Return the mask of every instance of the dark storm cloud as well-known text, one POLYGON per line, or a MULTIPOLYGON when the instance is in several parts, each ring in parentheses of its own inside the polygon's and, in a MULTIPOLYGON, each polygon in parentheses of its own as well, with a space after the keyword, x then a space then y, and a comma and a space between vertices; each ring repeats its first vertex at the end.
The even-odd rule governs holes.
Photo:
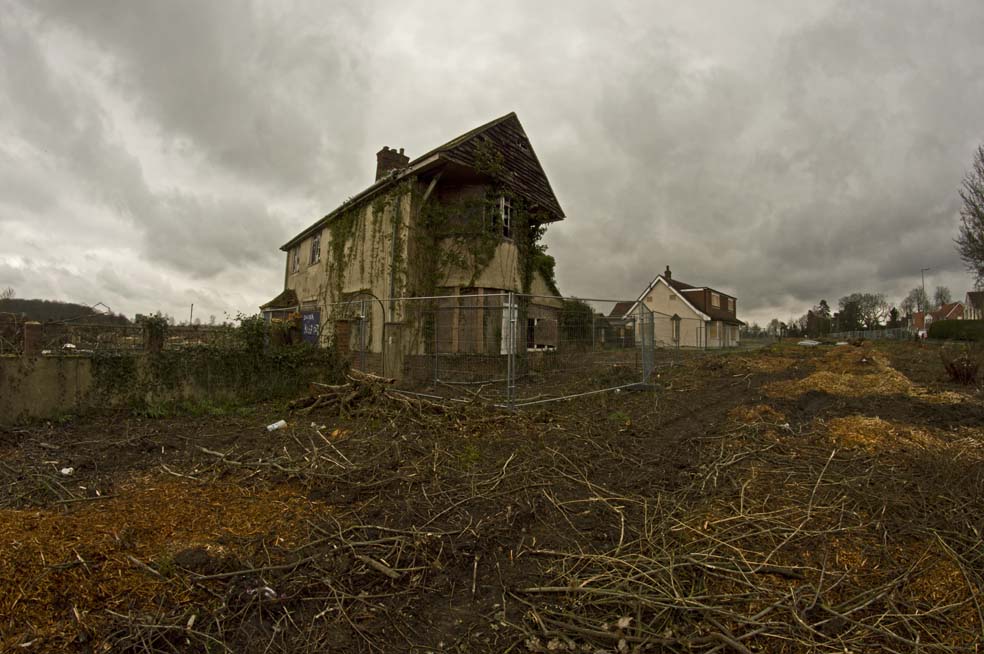
POLYGON ((184 139, 203 151, 216 165, 232 169, 255 183, 305 187, 314 182, 313 172, 323 163, 330 169, 333 160, 352 151, 353 137, 363 126, 359 121, 364 92, 359 66, 364 57, 357 39, 362 30, 361 3, 333 3, 310 24, 301 15, 279 14, 272 4, 261 3, 251 8, 235 2, 199 2, 195 0, 134 4, 108 0, 80 3, 69 0, 44 3, 46 21, 67 27, 112 57, 114 79, 147 119, 152 120, 166 140, 184 139))
POLYGON ((205 314, 251 308, 275 294, 282 283, 283 260, 278 245, 372 181, 373 153, 383 145, 406 148, 412 157, 494 116, 516 109, 569 217, 547 234, 563 291, 584 296, 632 297, 667 264, 683 279, 736 292, 745 318, 798 315, 823 296, 832 302, 853 291, 881 291, 896 299, 919 281, 919 268, 934 267, 932 283, 947 283, 959 297, 969 282, 952 247, 959 207, 956 191, 976 144, 984 139, 978 107, 984 106, 984 5, 977 2, 909 2, 497 3, 263 3, 211 2, 119 3, 106 1, 13 3, 0 19, 0 196, 0 287, 15 281, 22 295, 62 292, 122 303, 129 312, 202 304, 205 314))

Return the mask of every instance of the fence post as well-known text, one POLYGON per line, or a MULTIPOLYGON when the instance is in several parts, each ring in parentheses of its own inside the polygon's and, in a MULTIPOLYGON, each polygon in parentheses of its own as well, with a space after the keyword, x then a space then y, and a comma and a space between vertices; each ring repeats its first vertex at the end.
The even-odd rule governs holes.
POLYGON ((42 349, 42 326, 40 322, 32 321, 28 321, 23 324, 23 347, 22 351, 24 356, 31 357, 39 355, 42 349))
POLYGON ((365 333, 367 321, 366 314, 366 300, 362 299, 360 302, 360 352, 361 372, 368 372, 366 366, 366 335, 365 333))
POLYGON ((516 310, 514 293, 509 292, 507 296, 506 310, 508 311, 507 320, 508 327, 507 344, 507 403, 510 408, 514 408, 515 400, 515 383, 516 373, 515 346, 516 310))
POLYGON ((434 344, 433 348, 434 352, 433 369, 433 377, 434 385, 437 385, 439 377, 439 342, 440 300, 434 300, 435 303, 433 316, 434 324, 434 344))

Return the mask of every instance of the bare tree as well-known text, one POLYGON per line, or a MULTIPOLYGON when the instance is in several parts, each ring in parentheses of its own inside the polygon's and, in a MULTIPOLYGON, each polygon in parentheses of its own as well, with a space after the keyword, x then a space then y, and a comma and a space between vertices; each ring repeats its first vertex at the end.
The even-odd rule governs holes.
POLYGON ((9 286, 0 291, 0 300, 7 300, 15 298, 15 292, 13 288, 9 286))
POLYGON ((952 301, 952 297, 950 289, 945 286, 937 286, 934 293, 934 304, 938 307, 948 304, 952 301))
MULTIPOLYGON (((922 287, 914 287, 909 293, 902 303, 903 311, 910 307, 914 307, 914 311, 925 312, 930 310, 930 304, 928 295, 922 287)), ((911 315, 911 313, 906 312, 906 315, 911 315)))
POLYGON ((958 252, 969 271, 973 273, 978 287, 984 286, 984 146, 979 146, 975 154, 972 170, 965 175, 960 193, 964 205, 961 211, 961 224, 958 235, 955 240, 958 252))

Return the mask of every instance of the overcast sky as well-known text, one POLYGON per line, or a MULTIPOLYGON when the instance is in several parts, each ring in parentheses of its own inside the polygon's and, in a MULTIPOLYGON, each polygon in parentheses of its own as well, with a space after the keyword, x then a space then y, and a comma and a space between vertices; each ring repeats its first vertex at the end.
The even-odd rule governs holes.
POLYGON ((0 2, 0 287, 12 286, 19 296, 104 304, 129 315, 160 310, 184 319, 193 301, 197 317, 252 312, 283 289, 283 242, 373 181, 376 151, 382 146, 404 147, 411 157, 507 111, 517 111, 568 218, 546 236, 564 294, 632 299, 669 263, 677 279, 737 294, 740 318, 759 321, 801 314, 821 298, 835 300, 853 291, 883 292, 895 302, 920 281, 920 268, 928 267, 927 288, 946 283, 960 299, 972 283, 953 249, 960 207, 957 189, 984 132, 984 1, 696 2, 353 2, 111 1, 0 2))

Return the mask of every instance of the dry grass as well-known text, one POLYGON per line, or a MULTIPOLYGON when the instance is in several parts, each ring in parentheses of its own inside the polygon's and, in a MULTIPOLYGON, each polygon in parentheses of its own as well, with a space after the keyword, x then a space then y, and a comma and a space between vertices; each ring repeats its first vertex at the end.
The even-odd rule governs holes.
POLYGON ((729 418, 734 421, 740 424, 746 425, 762 423, 779 425, 786 422, 785 416, 779 411, 768 405, 762 404, 747 406, 737 406, 729 412, 729 418))
POLYGON ((793 399, 812 390, 845 397, 865 397, 879 395, 910 395, 913 390, 913 385, 905 376, 893 369, 881 370, 879 375, 840 373, 827 370, 821 370, 801 379, 796 380, 775 382, 765 387, 766 394, 771 397, 793 399))
POLYGON ((820 365, 824 369, 838 373, 861 374, 875 374, 890 367, 888 361, 884 355, 873 348, 870 343, 866 343, 859 347, 849 346, 837 346, 826 353, 820 365))
POLYGON ((729 360, 729 368, 736 373, 749 373, 770 374, 781 373, 791 369, 795 369, 801 362, 794 358, 783 356, 763 356, 747 356, 735 357, 729 360))
POLYGON ((884 354, 866 344, 860 347, 842 346, 836 347, 817 360, 817 371, 801 379, 775 382, 764 387, 766 394, 774 398, 794 399, 808 392, 815 391, 843 397, 864 397, 901 395, 932 403, 953 404, 964 402, 967 398, 953 391, 934 392, 914 383, 890 365, 884 354))
POLYGON ((0 590, 0 613, 8 624, 21 625, 22 633, 6 633, 0 643, 0 650, 31 640, 68 647, 74 635, 64 633, 66 613, 72 616, 79 632, 89 631, 92 621, 90 611, 116 610, 122 613, 161 604, 178 604, 191 600, 187 587, 166 583, 176 552, 201 546, 212 557, 239 558, 246 546, 273 550, 294 545, 289 540, 307 530, 298 529, 304 518, 325 510, 322 504, 308 501, 298 490, 280 486, 254 492, 239 485, 199 484, 191 480, 149 477, 133 478, 112 497, 85 502, 67 511, 58 509, 0 510, 0 546, 6 551, 0 561, 0 578, 12 584, 0 590))
POLYGON ((828 432, 835 442, 844 447, 857 447, 873 454, 902 450, 923 450, 934 455, 945 454, 965 459, 984 460, 984 433, 979 429, 966 428, 955 432, 947 432, 887 421, 880 418, 857 415, 833 419, 827 422, 828 432))

